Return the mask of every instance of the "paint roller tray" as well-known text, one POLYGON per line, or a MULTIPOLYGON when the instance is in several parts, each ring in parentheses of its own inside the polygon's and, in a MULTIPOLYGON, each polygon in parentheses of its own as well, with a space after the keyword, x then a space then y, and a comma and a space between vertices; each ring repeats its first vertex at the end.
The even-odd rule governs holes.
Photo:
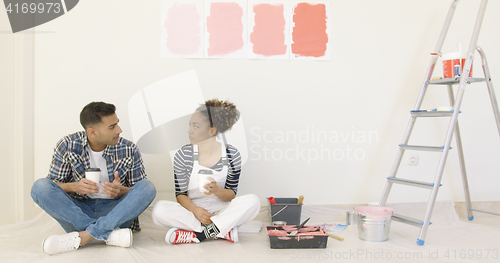
POLYGON ((269 237, 271 249, 296 249, 319 248, 326 248, 327 244, 328 237, 328 233, 320 226, 306 226, 302 227, 296 235, 289 235, 289 233, 297 228, 297 225, 288 225, 286 226, 266 226, 266 230, 269 237))

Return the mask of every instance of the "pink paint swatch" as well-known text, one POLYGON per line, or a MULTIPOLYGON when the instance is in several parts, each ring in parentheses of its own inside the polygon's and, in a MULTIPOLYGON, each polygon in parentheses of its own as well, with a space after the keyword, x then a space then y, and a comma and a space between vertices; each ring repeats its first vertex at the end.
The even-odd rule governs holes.
POLYGON ((318 4, 314 5, 306 3, 299 3, 294 10, 293 21, 295 24, 292 34, 292 38, 293 42, 292 47, 292 52, 297 57, 303 56, 306 57, 319 57, 324 56, 327 48, 328 36, 326 32, 327 24, 326 8, 325 4, 318 4))
POLYGON ((167 11, 167 18, 164 23, 167 33, 166 45, 169 51, 175 54, 184 55, 191 55, 197 53, 200 48, 201 42, 201 36, 200 18, 201 16, 198 12, 195 4, 180 4, 176 3, 167 11))
POLYGON ((210 7, 210 14, 207 18, 206 25, 209 36, 209 46, 207 50, 208 56, 223 55, 229 54, 241 49, 244 43, 243 38, 243 25, 242 21, 243 11, 242 7, 233 2, 223 3, 212 3, 210 7))
POLYGON ((287 46, 285 44, 285 26, 286 22, 283 14, 284 8, 283 4, 276 5, 266 4, 259 4, 252 7, 255 14, 255 24, 253 31, 250 35, 250 40, 253 44, 253 53, 266 56, 281 55, 287 54, 286 53, 287 46))

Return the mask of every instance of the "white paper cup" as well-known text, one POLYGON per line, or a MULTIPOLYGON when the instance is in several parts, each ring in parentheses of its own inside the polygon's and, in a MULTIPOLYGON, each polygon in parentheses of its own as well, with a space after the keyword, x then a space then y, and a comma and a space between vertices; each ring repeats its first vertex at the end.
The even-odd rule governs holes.
POLYGON ((99 184, 100 180, 101 170, 98 168, 90 168, 85 170, 85 178, 91 181, 97 183, 95 184, 99 184))
POLYGON ((203 187, 206 186, 204 185, 211 183, 210 177, 211 178, 213 174, 214 173, 210 170, 200 170, 198 174, 199 190, 200 192, 204 192, 206 193, 209 191, 203 187))

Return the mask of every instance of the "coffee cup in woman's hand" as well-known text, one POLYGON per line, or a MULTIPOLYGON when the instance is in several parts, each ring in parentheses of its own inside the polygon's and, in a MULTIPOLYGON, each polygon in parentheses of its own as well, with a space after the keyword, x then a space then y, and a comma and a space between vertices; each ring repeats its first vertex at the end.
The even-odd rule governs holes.
POLYGON ((210 191, 204 186, 206 186, 212 182, 213 178, 208 175, 200 175, 199 178, 199 188, 200 192, 208 193, 210 191))
POLYGON ((213 179, 211 176, 213 175, 213 171, 208 169, 206 170, 202 169, 198 171, 198 175, 199 191, 201 192, 208 193, 208 192, 205 187, 205 185, 211 183, 211 182, 213 179))
POLYGON ((211 181, 204 185, 204 186, 205 191, 203 192, 207 195, 210 195, 214 193, 217 186, 216 182, 212 177, 208 177, 208 179, 211 181))

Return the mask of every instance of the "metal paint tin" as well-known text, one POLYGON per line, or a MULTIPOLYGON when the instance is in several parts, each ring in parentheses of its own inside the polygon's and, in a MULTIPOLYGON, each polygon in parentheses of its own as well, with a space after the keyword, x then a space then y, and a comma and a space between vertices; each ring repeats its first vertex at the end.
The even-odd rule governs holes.
POLYGON ((356 225, 357 221, 356 222, 356 217, 354 211, 347 211, 346 214, 346 225, 356 225))
POLYGON ((393 209, 385 207, 375 207, 365 206, 363 207, 356 207, 355 210, 356 218, 358 226, 358 235, 361 240, 377 242, 388 241, 391 222, 391 218, 393 213, 393 209))

